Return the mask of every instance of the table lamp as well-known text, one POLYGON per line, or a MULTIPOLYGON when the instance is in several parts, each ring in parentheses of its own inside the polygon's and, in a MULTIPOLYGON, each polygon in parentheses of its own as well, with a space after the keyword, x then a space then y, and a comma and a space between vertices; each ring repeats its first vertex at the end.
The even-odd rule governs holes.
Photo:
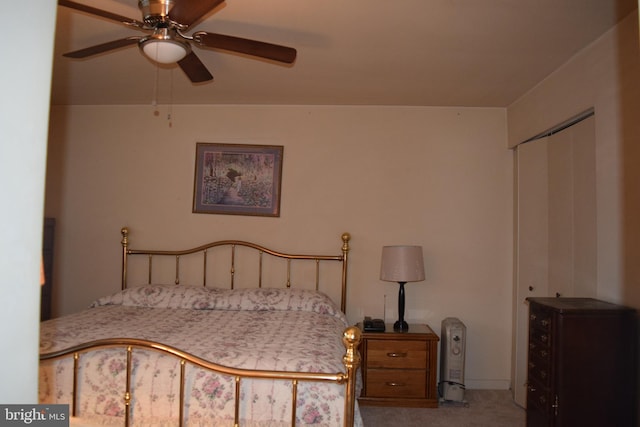
POLYGON ((394 323, 394 331, 407 331, 409 328, 407 323, 404 319, 405 297, 404 285, 408 282, 412 282, 421 281, 425 279, 423 255, 421 246, 383 246, 382 253, 380 279, 384 281, 391 281, 399 283, 398 309, 399 320, 394 323))

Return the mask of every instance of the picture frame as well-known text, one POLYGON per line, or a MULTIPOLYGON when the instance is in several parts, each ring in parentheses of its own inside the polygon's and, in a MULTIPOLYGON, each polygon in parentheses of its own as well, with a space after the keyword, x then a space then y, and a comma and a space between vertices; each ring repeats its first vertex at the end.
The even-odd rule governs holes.
POLYGON ((224 214, 279 217, 280 210, 283 146, 267 145, 212 143, 200 143, 196 143, 195 171, 193 201, 193 213, 224 214))

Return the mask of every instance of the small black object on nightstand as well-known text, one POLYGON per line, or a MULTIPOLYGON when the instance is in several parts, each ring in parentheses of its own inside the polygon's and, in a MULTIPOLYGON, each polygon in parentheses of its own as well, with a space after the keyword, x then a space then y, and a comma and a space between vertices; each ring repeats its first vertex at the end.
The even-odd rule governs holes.
POLYGON ((384 320, 380 319, 373 319, 367 316, 363 321, 363 330, 366 332, 385 332, 385 325, 384 320))

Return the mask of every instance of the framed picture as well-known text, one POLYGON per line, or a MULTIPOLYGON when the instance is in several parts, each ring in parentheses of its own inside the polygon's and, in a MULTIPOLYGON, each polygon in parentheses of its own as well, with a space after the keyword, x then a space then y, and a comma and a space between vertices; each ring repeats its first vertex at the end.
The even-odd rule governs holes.
POLYGON ((229 214, 280 217, 280 199, 282 168, 283 146, 207 143, 196 143, 196 150, 193 213, 229 214))

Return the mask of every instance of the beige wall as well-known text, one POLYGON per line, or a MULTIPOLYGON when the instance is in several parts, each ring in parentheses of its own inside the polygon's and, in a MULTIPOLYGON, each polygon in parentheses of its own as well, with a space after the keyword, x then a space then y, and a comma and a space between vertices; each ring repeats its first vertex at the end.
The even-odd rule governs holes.
POLYGON ((163 105, 157 118, 150 106, 78 106, 52 108, 46 213, 57 218, 55 279, 57 315, 84 309, 95 297, 119 290, 120 252, 120 226, 131 227, 131 240, 151 246, 168 240, 182 247, 222 238, 253 239, 290 251, 312 247, 324 251, 340 247, 340 235, 344 230, 353 234, 347 316, 353 323, 365 315, 384 317, 384 299, 387 294, 387 321, 396 320, 398 285, 378 280, 381 247, 386 244, 418 244, 424 247, 427 276, 425 282, 407 285, 407 320, 429 323, 438 334, 443 317, 458 316, 468 327, 467 383, 470 387, 507 388, 510 378, 510 357, 512 278, 512 153, 507 147, 504 109, 268 106, 173 106, 172 128, 166 119, 167 108, 163 105), (195 142, 217 142, 285 145, 281 214, 280 218, 191 214, 195 142))
POLYGON ((508 145, 513 146, 593 106, 595 110, 596 154, 596 169, 598 265, 597 293, 599 298, 640 308, 640 217, 638 213, 640 209, 640 119, 640 85, 637 80, 640 75, 640 58, 638 46, 638 13, 632 13, 618 25, 547 78, 525 96, 508 108, 508 145))

